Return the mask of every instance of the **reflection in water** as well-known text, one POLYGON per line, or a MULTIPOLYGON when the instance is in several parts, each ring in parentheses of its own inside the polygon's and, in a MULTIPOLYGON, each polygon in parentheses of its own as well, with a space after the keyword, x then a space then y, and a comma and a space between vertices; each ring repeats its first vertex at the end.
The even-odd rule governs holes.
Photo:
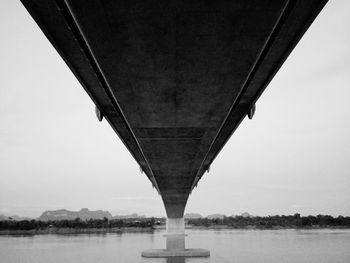
POLYGON ((169 257, 166 262, 169 263, 185 263, 185 257, 169 257))
POLYGON ((349 263, 350 255, 350 229, 331 230, 327 229, 313 230, 228 230, 216 231, 209 230, 187 230, 188 236, 186 242, 188 247, 210 249, 211 255, 207 258, 187 258, 183 257, 163 258, 141 258, 141 252, 146 249, 164 248, 164 231, 155 231, 151 233, 113 233, 105 235, 54 235, 16 236, 0 236, 0 262, 17 263, 75 263, 79 262, 90 263, 202 263, 225 263, 229 262, 252 263, 262 262, 277 263, 327 263, 331 262, 344 263, 349 263))

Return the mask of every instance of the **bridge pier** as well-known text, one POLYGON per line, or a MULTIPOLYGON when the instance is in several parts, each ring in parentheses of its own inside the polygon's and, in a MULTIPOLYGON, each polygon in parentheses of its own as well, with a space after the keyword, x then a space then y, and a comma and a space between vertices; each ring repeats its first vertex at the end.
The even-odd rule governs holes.
POLYGON ((146 250, 142 252, 142 256, 150 258, 159 257, 206 257, 210 256, 209 250, 203 249, 185 249, 185 237, 186 237, 184 225, 184 217, 181 218, 167 218, 166 223, 166 234, 164 235, 166 238, 166 249, 154 249, 146 250))
POLYGON ((166 249, 172 251, 185 250, 185 239, 184 222, 184 218, 167 218, 166 224, 166 228, 167 232, 164 236, 166 237, 166 249))

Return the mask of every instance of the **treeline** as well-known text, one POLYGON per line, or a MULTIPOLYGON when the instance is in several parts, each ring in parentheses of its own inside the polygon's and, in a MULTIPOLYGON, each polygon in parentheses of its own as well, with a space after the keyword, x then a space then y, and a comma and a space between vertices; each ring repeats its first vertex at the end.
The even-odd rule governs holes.
MULTIPOLYGON (((256 228, 261 229, 284 228, 314 228, 337 227, 350 228, 350 217, 339 216, 337 217, 333 217, 329 215, 305 216, 300 216, 300 214, 296 214, 292 215, 279 215, 263 217, 246 217, 238 216, 213 219, 204 218, 192 219, 186 219, 187 225, 208 227, 213 226, 219 226, 233 228, 256 228)), ((0 230, 46 230, 51 228, 56 229, 103 229, 128 228, 152 228, 156 225, 165 225, 165 218, 159 218, 125 219, 118 219, 108 220, 107 218, 99 219, 81 220, 79 217, 74 220, 40 221, 41 220, 24 220, 20 221, 10 220, 0 221, 0 230)))
POLYGON ((98 229, 105 228, 121 228, 128 227, 147 228, 152 227, 159 222, 156 218, 134 219, 117 219, 109 220, 106 218, 102 219, 98 219, 82 220, 79 217, 74 220, 62 220, 52 221, 28 220, 16 221, 12 220, 0 221, 0 230, 39 230, 51 228, 62 228, 85 229, 90 229, 94 228, 98 229))
POLYGON ((299 228, 322 227, 320 228, 329 227, 339 227, 350 228, 350 217, 339 216, 337 217, 333 217, 329 215, 305 216, 300 216, 300 214, 295 214, 286 216, 284 215, 279 215, 263 217, 244 217, 240 216, 230 217, 225 217, 221 219, 210 219, 206 218, 194 219, 189 219, 187 223, 194 226, 203 226, 207 227, 212 226, 226 226, 234 228, 258 228, 262 229, 281 228, 299 228))

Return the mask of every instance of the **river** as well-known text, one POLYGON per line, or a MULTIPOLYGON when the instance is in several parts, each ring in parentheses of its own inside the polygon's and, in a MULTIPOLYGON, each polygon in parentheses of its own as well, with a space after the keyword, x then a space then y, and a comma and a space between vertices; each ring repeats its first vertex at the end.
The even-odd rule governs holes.
POLYGON ((0 263, 6 263, 113 263, 118 262, 127 263, 135 262, 150 263, 156 262, 179 263, 194 263, 198 262, 205 263, 223 263, 227 262, 248 263, 266 262, 271 263, 280 263, 284 262, 297 263, 350 263, 350 229, 323 229, 321 230, 187 230, 186 248, 205 248, 210 250, 211 254, 210 258, 198 258, 150 259, 141 257, 141 251, 144 249, 165 247, 164 231, 155 231, 151 233, 119 233, 97 234, 61 235, 8 236, 0 236, 0 263))

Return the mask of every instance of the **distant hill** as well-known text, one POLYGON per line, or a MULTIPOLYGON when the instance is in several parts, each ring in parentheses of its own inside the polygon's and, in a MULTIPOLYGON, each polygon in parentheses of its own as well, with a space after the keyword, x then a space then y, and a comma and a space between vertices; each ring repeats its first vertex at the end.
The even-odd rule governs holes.
POLYGON ((143 215, 139 215, 135 213, 128 215, 119 215, 113 216, 113 219, 126 219, 135 218, 133 219, 138 218, 147 218, 143 215))
POLYGON ((227 215, 221 214, 210 214, 212 215, 208 215, 207 218, 210 219, 222 219, 227 215))
POLYGON ((186 213, 184 216, 185 219, 195 219, 202 218, 204 217, 200 214, 196 213, 186 213))
POLYGON ((22 217, 15 215, 8 216, 6 215, 0 215, 0 221, 10 220, 17 221, 28 220, 32 220, 32 218, 26 217, 22 217))
POLYGON ((84 208, 79 211, 71 211, 64 209, 57 210, 51 211, 45 211, 38 219, 43 221, 54 220, 74 220, 75 218, 79 218, 83 220, 94 219, 102 219, 105 217, 109 219, 113 218, 111 214, 107 211, 98 210, 96 211, 91 211, 86 208, 84 208))
POLYGON ((245 218, 250 218, 254 217, 254 216, 246 212, 245 212, 240 215, 245 218))

